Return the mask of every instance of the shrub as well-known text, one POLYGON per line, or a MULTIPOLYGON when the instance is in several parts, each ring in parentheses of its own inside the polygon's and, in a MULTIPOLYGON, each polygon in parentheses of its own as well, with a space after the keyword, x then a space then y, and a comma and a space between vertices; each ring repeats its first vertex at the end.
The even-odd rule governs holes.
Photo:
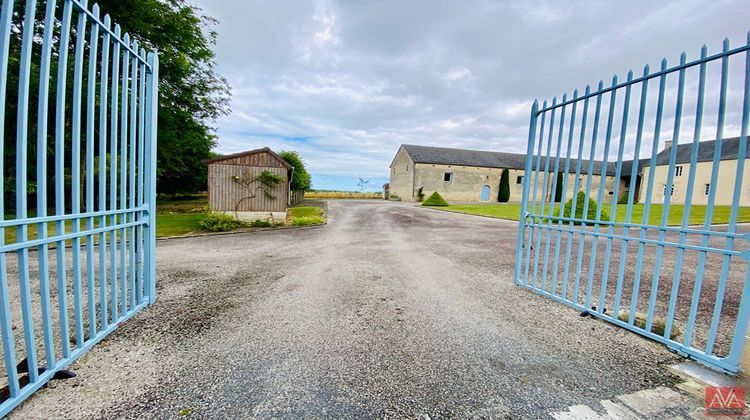
POLYGON ((204 229, 213 232, 224 232, 233 230, 241 226, 241 223, 232 216, 224 213, 207 210, 203 218, 200 220, 199 225, 204 229))
POLYGON ((562 171, 557 173, 554 202, 561 202, 562 200, 563 186, 563 181, 564 181, 562 171))
POLYGON ((394 201, 401 201, 401 198, 395 193, 391 192, 389 195, 389 200, 394 201))
POLYGON ((256 219, 258 220, 254 220, 248 224, 251 227, 273 227, 274 225, 271 221, 267 220, 256 219))
MULTIPOLYGON (((621 194, 620 198, 618 199, 617 204, 628 204, 629 195, 629 191, 623 191, 621 194)), ((637 198, 634 195, 633 204, 637 204, 638 202, 637 198)))
MULTIPOLYGON (((592 199, 588 199, 588 211, 586 215, 584 215, 584 208, 587 198, 585 192, 581 191, 577 193, 575 214, 571 216, 572 212, 573 198, 569 199, 566 203, 563 210, 563 217, 572 217, 577 219, 596 220, 596 217, 598 205, 596 201, 592 199)), ((601 220, 609 220, 609 216, 606 211, 602 210, 601 213, 601 220)), ((559 217, 559 210, 555 212, 559 217)), ((575 222, 576 226, 580 222, 575 222)))
POLYGON ((449 204, 438 192, 434 192, 432 195, 422 202, 422 206, 448 206, 449 204))
POLYGON ((417 191, 417 196, 416 194, 417 201, 421 202, 425 200, 424 199, 423 187, 420 187, 417 191))
POLYGON ((510 197, 509 172, 507 168, 503 170, 501 175, 498 196, 498 202, 508 202, 510 197))
POLYGON ((298 226, 319 225, 325 223, 325 218, 322 216, 302 216, 293 218, 291 222, 292 226, 298 226))

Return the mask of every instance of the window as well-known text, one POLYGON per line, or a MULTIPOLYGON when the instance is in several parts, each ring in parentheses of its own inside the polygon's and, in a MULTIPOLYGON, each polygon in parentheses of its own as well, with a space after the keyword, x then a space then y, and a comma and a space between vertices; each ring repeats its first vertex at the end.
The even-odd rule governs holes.
POLYGON ((523 182, 523 178, 525 177, 521 176, 517 176, 516 184, 522 184, 523 182))
POLYGON ((453 177, 453 173, 451 172, 445 172, 444 175, 444 181, 447 182, 451 182, 453 177))
POLYGON ((675 176, 682 176, 683 168, 682 166, 675 166, 675 176))
MULTIPOLYGON (((670 198, 673 195, 674 191, 674 186, 673 183, 670 189, 669 194, 670 198)), ((664 184, 664 189, 663 194, 666 198, 667 194, 667 186, 668 185, 664 184)))
POLYGON ((705 196, 709 196, 710 192, 710 188, 711 184, 704 184, 704 194, 705 196))

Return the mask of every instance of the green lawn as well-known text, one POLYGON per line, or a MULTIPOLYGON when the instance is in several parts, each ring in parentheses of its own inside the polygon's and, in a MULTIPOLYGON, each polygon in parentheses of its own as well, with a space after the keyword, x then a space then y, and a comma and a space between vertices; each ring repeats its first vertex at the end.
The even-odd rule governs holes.
POLYGON ((298 207, 291 207, 287 212, 289 222, 294 226, 301 226, 322 224, 325 223, 323 208, 316 206, 302 206, 298 207))
MULTIPOLYGON (((178 236, 201 230, 198 223, 203 216, 203 213, 179 214, 156 214, 157 227, 156 236, 159 237, 178 236)), ((17 233, 17 228, 5 228, 5 239, 6 243, 16 243, 17 233)), ((37 239, 38 225, 30 225, 28 228, 28 239, 37 239)), ((47 228, 48 236, 56 236, 56 223, 52 223, 47 223, 47 228)), ((72 233, 72 221, 66 221, 65 226, 65 233, 72 233)), ((94 224, 95 228, 99 226, 99 222, 97 217, 94 224)), ((81 226, 81 230, 85 229, 86 224, 82 221, 81 226)), ((98 242, 97 236, 95 239, 98 242)))
MULTIPOLYGON (((511 220, 520 220, 520 203, 515 203, 492 204, 451 205, 447 207, 435 208, 441 210, 492 217, 511 220)), ((704 223, 706 215, 706 206, 698 205, 693 205, 690 212, 689 225, 699 225, 704 223)), ((712 220, 713 224, 722 224, 728 222, 731 206, 714 206, 714 212, 712 220)), ((671 204, 668 218, 668 225, 680 225, 682 221, 684 205, 671 204)), ((652 204, 647 224, 657 225, 661 223, 663 204, 652 204)), ((644 204, 633 204, 632 223, 643 223, 644 204)), ((738 222, 750 222, 750 207, 743 207, 739 209, 738 222)), ((617 205, 616 214, 616 221, 624 222, 626 218, 627 205, 617 205)), ((605 204, 604 209, 609 212, 611 204, 605 204)), ((546 208, 545 214, 550 209, 546 208)))

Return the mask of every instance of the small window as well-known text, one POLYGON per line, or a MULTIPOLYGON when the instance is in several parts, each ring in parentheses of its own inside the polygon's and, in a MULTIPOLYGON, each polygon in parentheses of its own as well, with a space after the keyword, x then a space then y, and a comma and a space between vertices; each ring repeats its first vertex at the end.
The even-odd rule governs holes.
POLYGON ((675 169, 675 176, 682 176, 683 168, 682 166, 676 166, 675 169))
POLYGON ((451 172, 445 172, 444 175, 444 181, 447 182, 451 182, 453 177, 453 173, 451 172))
POLYGON ((704 184, 704 194, 705 196, 709 196, 710 192, 710 188, 711 184, 704 184))
POLYGON ((516 184, 522 184, 523 182, 523 178, 525 177, 521 176, 517 176, 516 184))
MULTIPOLYGON (((670 198, 673 195, 674 191, 674 185, 672 185, 670 189, 669 194, 670 198)), ((663 194, 666 198, 667 194, 667 186, 665 183, 664 186, 663 194)))

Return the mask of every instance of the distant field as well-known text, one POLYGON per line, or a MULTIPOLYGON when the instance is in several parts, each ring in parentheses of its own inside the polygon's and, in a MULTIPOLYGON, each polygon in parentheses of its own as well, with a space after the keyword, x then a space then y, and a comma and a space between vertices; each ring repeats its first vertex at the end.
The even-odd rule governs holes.
MULTIPOLYGON (((451 205, 447 207, 435 208, 440 210, 477 215, 512 220, 520 220, 520 203, 500 203, 493 204, 451 205)), ((699 225, 704 223, 706 216, 706 206, 698 205, 692 205, 689 220, 689 225, 699 225)), ((714 206, 714 212, 712 220, 712 224, 724 224, 729 222, 730 206, 714 206)), ((683 215, 684 205, 672 204, 668 215, 667 224, 672 226, 681 224, 683 215)), ((663 204, 652 204, 647 224, 657 225, 661 223, 663 204)), ((644 204, 633 204, 632 223, 643 223, 644 204)), ((738 222, 750 222, 750 207, 743 207, 739 209, 738 222)), ((627 205, 617 205, 616 221, 625 222, 627 205)), ((605 208, 609 213, 609 204, 605 204, 605 208)))
POLYGON ((305 193, 305 198, 308 199, 382 199, 382 194, 378 192, 359 192, 337 191, 310 191, 305 193))

